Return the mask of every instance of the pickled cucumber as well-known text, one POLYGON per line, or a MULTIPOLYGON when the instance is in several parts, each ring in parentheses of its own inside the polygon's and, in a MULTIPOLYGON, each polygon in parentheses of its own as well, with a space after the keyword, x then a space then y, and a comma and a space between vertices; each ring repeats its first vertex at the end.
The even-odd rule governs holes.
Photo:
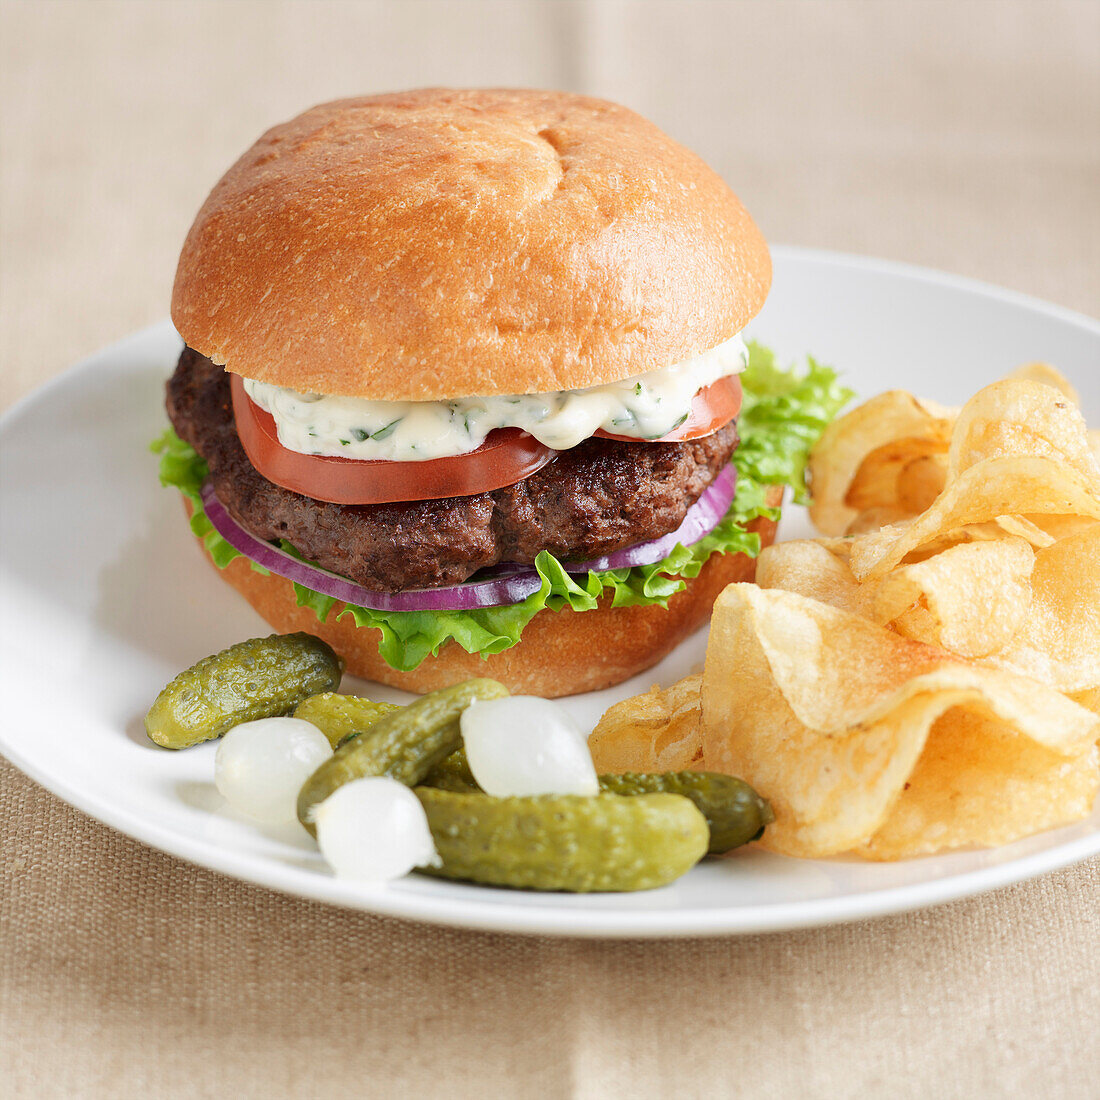
POLYGON ((344 743, 304 784, 298 797, 298 818, 308 831, 314 835, 313 808, 345 783, 362 777, 386 775, 410 786, 418 784, 432 767, 451 753, 461 742, 459 722, 462 711, 475 699, 497 698, 509 694, 502 684, 490 679, 473 679, 421 697, 411 704, 381 717, 362 734, 344 743))
MULTIPOLYGON (((720 854, 758 838, 766 825, 775 819, 770 806, 752 787, 738 778, 718 773, 683 771, 672 773, 645 774, 635 773, 600 775, 599 780, 601 793, 633 796, 650 793, 673 793, 689 798, 703 814, 710 830, 709 854, 720 854)), ((422 785, 459 793, 475 793, 481 791, 467 761, 464 749, 459 748, 431 769, 422 780, 422 785)))
POLYGON ((670 773, 648 774, 632 773, 600 776, 600 791, 622 795, 638 796, 655 792, 678 794, 690 799, 703 814, 710 830, 709 853, 714 854, 725 852, 759 837, 767 824, 775 819, 770 806, 750 785, 735 777, 718 773, 684 771, 670 773))
POLYGON ((308 696, 338 688, 344 665, 327 643, 304 632, 246 640, 202 660, 173 679, 160 693, 145 717, 145 728, 150 739, 164 748, 180 749, 219 737, 239 723, 267 717, 286 715, 308 696))
POLYGON ((326 736, 334 750, 343 742, 364 731, 384 715, 400 708, 397 704, 375 702, 365 698, 326 692, 306 698, 295 710, 293 716, 311 722, 326 736))
POLYGON ((421 785, 459 793, 480 793, 481 789, 473 775, 468 762, 464 748, 460 747, 430 769, 421 782, 421 785))
POLYGON ((659 793, 625 797, 616 795, 497 798, 478 793, 462 793, 421 786, 414 789, 425 810, 442 866, 418 868, 428 874, 506 887, 577 892, 644 890, 662 886, 681 876, 707 853, 709 831, 703 815, 690 800, 680 795, 659 793))

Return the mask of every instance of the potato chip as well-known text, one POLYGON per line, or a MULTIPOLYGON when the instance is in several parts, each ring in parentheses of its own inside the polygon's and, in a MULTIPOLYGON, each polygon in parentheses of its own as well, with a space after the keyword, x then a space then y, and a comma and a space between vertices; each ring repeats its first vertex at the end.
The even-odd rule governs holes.
POLYGON ((1021 380, 1042 383, 1058 390, 1072 401, 1074 405, 1080 407, 1080 398, 1076 389, 1063 374, 1050 364, 1043 362, 1032 362, 1021 366, 1008 376, 1008 380, 1021 380))
POLYGON ((964 406, 957 417, 951 439, 945 488, 933 504, 906 526, 888 525, 863 537, 851 549, 853 575, 862 580, 883 575, 924 545, 948 537, 957 527, 990 522, 1009 523, 1004 517, 1038 515, 1100 517, 1100 471, 1089 449, 1085 425, 1079 411, 1062 393, 1038 382, 1008 380, 985 387, 964 406))
POLYGON ((801 540, 776 544, 761 553, 756 580, 761 587, 789 590, 891 627, 897 633, 1006 670, 1014 670, 1069 694, 1100 685, 1100 522, 1060 516, 1058 542, 1024 518, 1006 525, 1031 536, 1031 540, 1010 535, 997 523, 957 529, 958 540, 913 564, 900 565, 883 576, 860 583, 850 571, 845 553, 853 540, 801 540))
MULTIPOLYGON (((1098 521, 1092 517, 1068 515, 1040 515, 1024 521, 1036 530, 1040 531, 1045 539, 1045 543, 1031 540, 1036 549, 1051 545, 1056 541, 1095 527, 1098 521)), ((1020 530, 1021 537, 1028 537, 1020 530)), ((1025 517, 1016 517, 1018 521, 1025 517)))
POLYGON ((946 483, 947 469, 947 454, 934 453, 924 455, 909 462, 899 471, 896 488, 897 507, 913 515, 928 509, 942 491, 946 483))
POLYGON ((602 717, 589 739, 589 747, 598 772, 606 773, 669 771, 685 770, 699 763, 702 742, 700 693, 702 676, 696 673, 665 689, 655 686, 648 692, 613 705, 602 717))
POLYGON ((954 425, 949 454, 948 481, 954 480, 965 470, 989 458, 1010 456, 1047 457, 1061 461, 1096 482, 1100 492, 1100 471, 1090 449, 1086 425, 1076 404, 1049 386, 1029 381, 1005 380, 985 387, 963 406, 954 425))
POLYGON ((947 470, 947 445, 943 445, 941 450, 930 452, 928 440, 906 439, 889 443, 868 454, 860 465, 844 499, 846 506, 861 511, 885 507, 899 508, 909 515, 926 509, 943 489, 947 470))
POLYGON ((1009 645, 1023 626, 1031 603, 1030 576, 1035 563, 1035 553, 1029 541, 1007 535, 998 541, 977 541, 958 544, 922 562, 898 567, 873 587, 869 617, 907 637, 938 646, 965 657, 984 657, 1009 645))
POLYGON ((785 589, 859 615, 913 639, 944 648, 964 657, 983 657, 1009 645, 1023 626, 1031 600, 1029 577, 1036 558, 1030 541, 1009 535, 995 523, 957 529, 958 541, 917 563, 900 566, 882 577, 860 584, 848 566, 846 551, 852 540, 798 540, 776 544, 763 551, 758 562, 757 583, 760 587, 785 589))
POLYGON ((1027 613, 1010 644, 989 654, 988 663, 1000 668, 1014 670, 1066 693, 1083 692, 1100 686, 1100 524, 1092 524, 1060 539, 1047 548, 1037 551, 1029 585, 1031 598, 1027 613))
POLYGON ((884 394, 844 417, 825 434, 811 461, 818 525, 835 537, 775 544, 760 554, 756 586, 731 585, 716 602, 700 697, 698 677, 613 707, 600 726, 618 769, 661 767, 661 760, 739 774, 771 800, 776 816, 761 844, 792 855, 823 856, 847 852, 873 859, 895 859, 974 844, 993 845, 1086 817, 1100 788, 1100 473, 1095 459, 1100 437, 1085 428, 1072 385, 1046 364, 1029 364, 1012 378, 982 389, 959 413, 898 393, 884 394))
MULTIPOLYGON (((914 563, 923 561, 954 546, 969 543, 1000 540, 1009 535, 1022 538, 1035 548, 1051 545, 1055 540, 1054 536, 1046 531, 1038 524, 1027 517, 1015 515, 1001 515, 988 522, 970 524, 948 530, 905 556, 905 563, 914 563)), ((1061 521, 1069 517, 1051 517, 1061 521)))
POLYGON ((1069 693, 1068 697, 1079 705, 1088 709, 1100 715, 1100 687, 1074 693, 1069 693))
MULTIPOLYGON (((1077 406, 1080 407, 1080 400, 1078 392, 1065 376, 1050 364, 1038 362, 1023 365, 1010 375, 1009 379, 1020 379, 1042 383, 1058 390, 1077 406)), ((1088 430, 1087 436, 1090 449, 1096 461, 1100 464, 1100 430, 1088 430)))
POLYGON ((881 828, 856 851, 869 859, 891 860, 971 845, 996 846, 1032 833, 1086 817, 1097 792, 1100 758, 1096 748, 1068 758, 1006 728, 1001 721, 978 711, 955 708, 934 722, 919 759, 881 828))
POLYGON ((853 576, 841 547, 832 548, 826 545, 827 540, 793 540, 774 544, 761 552, 757 562, 756 583, 761 588, 777 588, 796 593, 867 618, 872 618, 876 586, 861 585, 853 576))
POLYGON ((895 526, 900 527, 905 525, 914 517, 911 513, 897 506, 884 505, 871 508, 859 513, 851 522, 845 531, 845 535, 854 535, 863 534, 877 530, 884 526, 895 526))
MULTIPOLYGON (((826 430, 810 455, 809 474, 813 496, 810 512, 814 523, 824 534, 841 535, 860 511, 869 505, 851 506, 846 500, 865 460, 881 448, 892 448, 908 462, 926 455, 946 452, 949 443, 953 411, 935 403, 924 401, 902 391, 891 391, 874 398, 833 422, 826 430)), ((873 469, 864 476, 868 483, 881 476, 884 484, 896 483, 896 474, 878 473, 873 469)), ((893 461, 884 453, 874 460, 872 467, 892 468, 893 461)), ((896 501, 873 496, 875 506, 895 505, 896 501)))
POLYGON ((1100 518, 1100 484, 1066 463, 1049 457, 1012 456, 987 458, 963 470, 959 477, 951 482, 932 506, 905 527, 890 526, 858 537, 851 550, 851 568, 858 580, 883 576, 915 550, 961 526, 992 521, 1006 515, 1026 514, 1033 519, 1037 514, 1070 515, 1100 518))
POLYGON ((1096 715, 1042 685, 996 670, 978 667, 849 613, 790 592, 731 584, 716 601, 702 685, 704 767, 741 776, 772 802, 777 818, 760 843, 791 855, 818 857, 854 850, 884 859, 995 839, 998 843, 1080 818, 1087 812, 1100 780, 1093 756, 1100 723, 1096 715), (925 766, 934 774, 972 774, 971 785, 955 783, 952 798, 901 798, 919 770, 933 728, 936 758, 925 766), (990 793, 1010 779, 1014 790, 1030 792, 1018 805, 990 793), (896 822, 895 807, 909 815, 896 822))
MULTIPOLYGON (((971 528, 963 529, 973 532, 971 538, 975 540, 982 537, 999 538, 1002 531, 1008 534, 1017 536, 1028 541, 1033 548, 1042 548, 1050 545, 1055 541, 1054 536, 1037 523, 1024 516, 1016 515, 1003 515, 998 517, 986 528, 981 525, 975 525, 971 528)), ((1051 516, 1046 518, 1056 522, 1070 517, 1051 516)))

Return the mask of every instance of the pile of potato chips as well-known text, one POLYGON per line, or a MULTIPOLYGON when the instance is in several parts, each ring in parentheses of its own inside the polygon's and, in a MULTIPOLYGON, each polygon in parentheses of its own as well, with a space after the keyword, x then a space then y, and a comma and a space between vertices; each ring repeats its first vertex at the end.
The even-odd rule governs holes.
POLYGON ((982 390, 958 411, 895 391, 875 398, 830 425, 811 458, 812 517, 825 538, 776 544, 761 554, 756 585, 731 585, 715 604, 704 674, 620 703, 606 713, 589 742, 599 768, 616 771, 694 767, 740 775, 770 800, 777 818, 760 843, 776 851, 810 858, 849 853, 890 860, 963 846, 1000 844, 1088 816, 1100 785, 1100 476, 1096 433, 1088 433, 1071 388, 1051 367, 1032 365, 982 390))

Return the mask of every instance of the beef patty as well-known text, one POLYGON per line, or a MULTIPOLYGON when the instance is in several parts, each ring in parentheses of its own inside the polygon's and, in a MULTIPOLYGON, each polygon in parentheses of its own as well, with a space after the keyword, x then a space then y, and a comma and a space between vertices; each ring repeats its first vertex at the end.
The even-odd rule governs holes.
POLYGON ((631 443, 594 437, 558 455, 547 466, 515 485, 471 496, 398 503, 350 506, 313 500, 268 481, 253 468, 240 442, 233 417, 228 373, 197 352, 185 347, 167 389, 167 410, 175 430, 207 461, 215 493, 238 522, 262 539, 287 539, 305 558, 372 589, 392 591, 457 584, 484 567, 507 561, 530 563, 543 548, 562 560, 586 560, 675 531, 694 502, 728 462, 738 442, 734 422, 702 440, 672 443, 631 443))

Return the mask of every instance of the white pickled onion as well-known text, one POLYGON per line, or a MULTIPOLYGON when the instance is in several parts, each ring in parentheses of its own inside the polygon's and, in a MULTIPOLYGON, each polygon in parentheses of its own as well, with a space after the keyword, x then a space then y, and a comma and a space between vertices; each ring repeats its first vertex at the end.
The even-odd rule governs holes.
POLYGON ((338 876, 369 882, 382 882, 403 876, 418 866, 438 866, 440 862, 423 807, 412 790, 390 777, 371 776, 345 783, 316 807, 315 818, 318 844, 322 854, 338 876))
POLYGON ((272 717, 240 724, 229 730, 219 743, 215 758, 215 786, 234 809, 258 820, 270 823, 290 823, 296 820, 297 797, 302 785, 332 752, 330 743, 317 727, 304 720, 288 717, 272 717))
POLYGON ((496 797, 519 797, 545 795, 597 795, 599 783, 585 733, 567 711, 554 701, 537 697, 516 695, 497 699, 475 700, 461 713, 460 726, 468 762, 475 779, 485 792, 496 797))
MULTIPOLYGON (((392 593, 369 589, 339 575, 303 561, 250 533, 231 516, 208 481, 201 490, 205 514, 216 531, 235 549, 269 571, 339 601, 379 611, 448 611, 473 610, 521 602, 541 587, 541 578, 532 566, 509 562, 481 571, 476 578, 455 586, 392 593)), ((736 486, 736 470, 728 465, 690 508, 680 526, 671 533, 583 563, 563 563, 563 569, 572 574, 652 564, 667 556, 678 543, 689 545, 698 541, 716 527, 731 506, 736 486)))

